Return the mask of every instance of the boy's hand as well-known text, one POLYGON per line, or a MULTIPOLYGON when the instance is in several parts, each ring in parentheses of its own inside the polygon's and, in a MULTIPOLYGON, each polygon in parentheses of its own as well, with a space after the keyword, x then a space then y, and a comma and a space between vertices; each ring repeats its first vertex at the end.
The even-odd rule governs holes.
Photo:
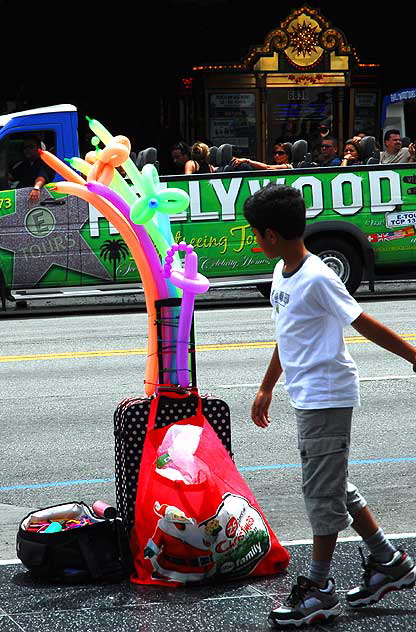
POLYGON ((268 413, 270 404, 272 399, 272 392, 259 390, 257 394, 253 403, 252 408, 251 414, 253 422, 259 427, 266 428, 270 423, 270 418, 268 413))

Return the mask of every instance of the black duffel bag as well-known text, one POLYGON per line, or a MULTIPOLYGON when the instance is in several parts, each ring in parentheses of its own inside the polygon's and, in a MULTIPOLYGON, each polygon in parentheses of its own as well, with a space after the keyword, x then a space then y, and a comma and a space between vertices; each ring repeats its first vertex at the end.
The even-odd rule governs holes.
POLYGON ((34 577, 46 580, 68 582, 72 583, 90 581, 120 581, 129 576, 132 568, 130 550, 123 526, 115 511, 110 512, 111 517, 98 517, 89 506, 82 502, 72 502, 41 509, 28 514, 20 523, 17 535, 17 556, 34 577), (50 522, 56 525, 81 522, 86 524, 53 532, 35 530, 38 524, 50 522))

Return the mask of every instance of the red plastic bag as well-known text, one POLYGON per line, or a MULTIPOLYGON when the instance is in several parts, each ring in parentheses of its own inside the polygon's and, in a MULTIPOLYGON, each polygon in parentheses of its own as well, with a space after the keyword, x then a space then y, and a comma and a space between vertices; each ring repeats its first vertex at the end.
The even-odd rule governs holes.
POLYGON ((147 433, 140 468, 135 509, 135 523, 132 530, 131 543, 135 571, 131 578, 134 583, 176 586, 196 582, 233 580, 250 576, 271 575, 283 571, 289 563, 289 554, 276 538, 255 498, 213 429, 203 415, 200 397, 196 415, 159 429, 154 428, 158 402, 157 396, 151 403, 147 433), (163 476, 163 471, 157 468, 157 451, 170 427, 179 424, 196 425, 202 429, 198 447, 195 454, 200 471, 197 483, 189 484, 181 480, 172 480, 163 476))

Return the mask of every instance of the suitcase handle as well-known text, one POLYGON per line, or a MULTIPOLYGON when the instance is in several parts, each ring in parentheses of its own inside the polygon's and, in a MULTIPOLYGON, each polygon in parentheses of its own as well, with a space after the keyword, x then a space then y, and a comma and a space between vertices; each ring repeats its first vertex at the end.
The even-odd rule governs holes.
MULTIPOLYGON (((154 427, 160 400, 162 393, 158 392, 160 393, 152 399, 150 405, 147 428, 147 432, 153 429, 154 427)), ((170 391, 168 397, 175 399, 186 399, 193 396, 197 396, 197 408, 195 416, 203 416, 202 407, 202 400, 198 393, 187 393, 183 394, 178 392, 170 391)))
POLYGON ((191 386, 187 388, 181 388, 176 385, 164 384, 158 386, 157 393, 159 395, 165 395, 174 399, 185 399, 192 395, 199 396, 198 388, 195 386, 191 386))

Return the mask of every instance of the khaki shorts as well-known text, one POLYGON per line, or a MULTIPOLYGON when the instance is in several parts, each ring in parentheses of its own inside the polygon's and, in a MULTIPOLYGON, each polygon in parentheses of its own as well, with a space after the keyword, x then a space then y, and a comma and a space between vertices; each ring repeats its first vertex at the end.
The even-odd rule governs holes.
POLYGON ((327 535, 336 533, 350 526, 353 521, 353 516, 363 509, 367 503, 354 485, 348 482, 348 461, 352 414, 353 408, 333 408, 331 409, 307 410, 295 409, 298 431, 298 443, 302 464, 302 487, 307 513, 314 535, 327 535))

